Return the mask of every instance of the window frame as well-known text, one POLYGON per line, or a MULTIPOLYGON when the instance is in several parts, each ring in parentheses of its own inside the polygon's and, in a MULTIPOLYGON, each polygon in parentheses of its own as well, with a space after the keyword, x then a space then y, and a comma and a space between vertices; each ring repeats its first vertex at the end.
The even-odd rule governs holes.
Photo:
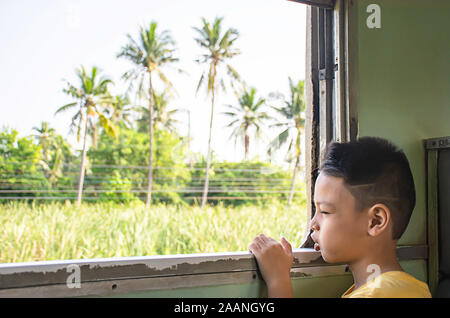
MULTIPOLYGON (((109 296, 183 288, 190 288, 221 285, 226 284, 255 284, 260 292, 259 298, 264 296, 264 286, 254 256, 248 252, 192 254, 136 257, 51 261, 0 264, 0 297, 62 297, 109 296), (68 283, 73 283, 73 271, 69 270, 68 266, 79 267, 80 288, 69 288, 68 283)), ((291 280, 332 276, 351 276, 347 264, 326 264, 322 258, 320 252, 307 248, 293 249, 294 261, 290 274, 291 280)), ((397 247, 398 260, 426 259, 428 251, 426 245, 397 247)))
MULTIPOLYGON (((327 144, 333 141, 346 142, 358 139, 357 99, 357 41, 348 41, 350 33, 353 40, 356 35, 356 25, 349 20, 349 7, 352 1, 344 0, 331 1, 335 7, 308 6, 307 15, 307 38, 305 94, 307 106, 306 113, 306 159, 306 170, 307 212, 308 226, 315 212, 314 199, 314 187, 321 161, 325 153, 327 144)), ((309 248, 313 246, 313 242, 310 236, 311 231, 307 231, 300 246, 309 248)), ((300 0, 291 0, 297 2, 304 2, 300 0)))
POLYGON ((321 8, 333 9, 335 6, 336 0, 290 0, 288 1, 296 2, 316 7, 321 8))

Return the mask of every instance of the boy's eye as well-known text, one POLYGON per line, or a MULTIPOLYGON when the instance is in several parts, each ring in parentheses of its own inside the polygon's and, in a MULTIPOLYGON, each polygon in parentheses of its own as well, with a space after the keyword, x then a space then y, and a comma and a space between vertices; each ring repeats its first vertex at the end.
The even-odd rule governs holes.
POLYGON ((329 212, 323 211, 319 212, 322 214, 329 214, 329 212))

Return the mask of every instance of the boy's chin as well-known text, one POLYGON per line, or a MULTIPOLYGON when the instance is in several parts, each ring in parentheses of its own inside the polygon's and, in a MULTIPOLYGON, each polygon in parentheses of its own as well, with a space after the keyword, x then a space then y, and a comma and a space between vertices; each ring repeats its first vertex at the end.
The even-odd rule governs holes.
POLYGON ((334 257, 325 251, 320 250, 321 254, 321 255, 324 261, 327 263, 333 264, 334 263, 343 263, 344 261, 336 257, 334 257))
POLYGON ((341 263, 346 262, 341 259, 343 257, 339 257, 337 256, 341 254, 339 253, 330 253, 330 251, 321 247, 320 247, 318 243, 315 243, 314 248, 315 250, 320 252, 321 254, 322 259, 327 263, 333 264, 334 263, 341 263))

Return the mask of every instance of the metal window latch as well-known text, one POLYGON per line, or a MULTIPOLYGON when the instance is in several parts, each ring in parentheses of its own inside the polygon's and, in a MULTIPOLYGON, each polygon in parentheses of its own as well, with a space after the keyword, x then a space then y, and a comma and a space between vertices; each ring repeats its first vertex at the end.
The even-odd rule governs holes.
POLYGON ((320 69, 319 72, 319 80, 334 79, 334 71, 337 71, 338 64, 335 64, 333 70, 333 72, 328 72, 328 76, 327 73, 327 69, 320 69))

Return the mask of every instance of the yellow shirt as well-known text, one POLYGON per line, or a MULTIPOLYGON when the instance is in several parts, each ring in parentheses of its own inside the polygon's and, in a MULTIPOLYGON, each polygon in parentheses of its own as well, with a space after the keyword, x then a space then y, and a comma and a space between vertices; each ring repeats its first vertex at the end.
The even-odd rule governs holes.
POLYGON ((427 284, 402 271, 390 271, 381 274, 355 290, 355 286, 353 284, 342 296, 342 298, 432 298, 427 284))

